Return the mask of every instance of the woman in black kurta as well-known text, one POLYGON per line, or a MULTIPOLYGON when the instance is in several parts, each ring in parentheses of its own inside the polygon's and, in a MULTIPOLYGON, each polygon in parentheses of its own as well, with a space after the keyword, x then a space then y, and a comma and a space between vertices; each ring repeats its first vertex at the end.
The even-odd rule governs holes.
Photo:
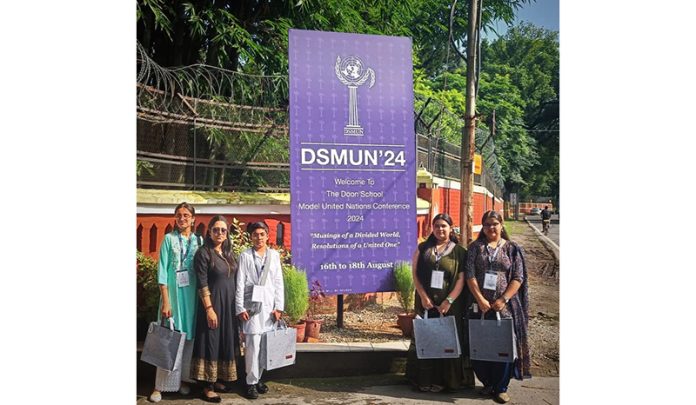
POLYGON ((236 325, 235 307, 234 302, 238 264, 231 249, 231 243, 228 237, 228 222, 223 216, 215 216, 210 221, 204 247, 198 250, 194 259, 194 268, 198 278, 199 296, 202 301, 197 317, 195 342, 191 367, 191 378, 204 382, 203 399, 209 402, 220 402, 221 398, 215 393, 215 389, 226 392, 226 383, 237 380, 235 357, 236 325))
POLYGON ((452 390, 464 386, 473 387, 475 383, 468 357, 468 333, 463 327, 462 317, 469 293, 464 286, 464 273, 467 254, 465 248, 458 244, 458 240, 452 232, 452 218, 446 214, 438 214, 433 221, 433 232, 427 240, 419 245, 413 259, 414 282, 416 286, 415 305, 416 313, 422 316, 425 310, 429 310, 428 317, 447 316, 454 316, 463 355, 455 359, 418 359, 415 350, 415 340, 412 339, 407 358, 406 377, 421 391, 439 392, 446 388, 452 390), (442 284, 432 283, 432 276, 435 271, 443 271, 442 284))

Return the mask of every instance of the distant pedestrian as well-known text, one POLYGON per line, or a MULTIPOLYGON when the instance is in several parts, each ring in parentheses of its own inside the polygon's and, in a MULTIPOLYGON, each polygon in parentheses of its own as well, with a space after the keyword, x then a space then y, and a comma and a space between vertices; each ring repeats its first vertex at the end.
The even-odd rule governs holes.
POLYGON ((526 267, 522 250, 515 242, 510 241, 503 224, 503 217, 496 211, 487 211, 482 218, 482 229, 477 239, 469 245, 466 272, 467 284, 475 300, 468 312, 468 319, 480 319, 480 310, 484 313, 485 319, 496 319, 495 313, 499 312, 502 318, 512 318, 517 356, 513 362, 507 363, 472 360, 472 365, 477 377, 484 385, 481 392, 485 395, 493 395, 496 400, 503 403, 511 401, 507 391, 510 379, 514 377, 519 380, 531 377, 529 350, 527 338, 528 314, 528 284, 526 267))
POLYGON ((544 234, 547 234, 550 226, 550 222, 552 213, 551 212, 548 208, 548 206, 545 206, 543 210, 541 211, 542 225, 542 229, 544 234))
POLYGON ((224 216, 213 216, 209 223, 204 246, 197 253, 194 260, 194 267, 197 275, 201 304, 196 325, 196 338, 191 369, 191 377, 203 383, 203 392, 202 399, 208 402, 219 403, 222 399, 215 391, 227 392, 231 388, 229 383, 238 380, 235 357, 235 337, 237 332, 234 305, 237 265, 229 235, 228 223, 224 216))
POLYGON ((265 394, 269 388, 260 380, 264 369, 260 363, 261 347, 261 338, 264 332, 272 330, 274 323, 280 319, 284 308, 284 288, 280 257, 277 251, 267 246, 269 234, 269 228, 265 222, 256 222, 248 225, 247 230, 251 237, 252 247, 242 252, 239 258, 239 270, 237 276, 236 303, 236 313, 242 323, 241 329, 245 340, 245 362, 247 391, 245 396, 250 399, 257 399, 259 394, 265 394))
POLYGON ((196 291, 197 282, 193 268, 193 259, 198 249, 202 244, 202 238, 193 232, 195 217, 195 208, 190 204, 183 202, 175 206, 175 229, 171 232, 166 234, 160 247, 158 267, 158 282, 160 290, 160 300, 158 318, 159 323, 164 319, 173 318, 175 329, 185 333, 186 337, 183 354, 179 363, 174 365, 177 371, 168 371, 157 367, 155 379, 155 387, 149 398, 151 402, 159 402, 162 398, 161 392, 179 392, 186 396, 190 391, 189 386, 181 382, 194 382, 189 379, 191 359, 195 333, 195 318, 197 306, 196 291))
POLYGON ((463 329, 462 315, 469 294, 465 286, 464 275, 467 253, 465 248, 459 245, 452 228, 453 221, 448 214, 443 213, 435 216, 433 220, 433 230, 428 239, 419 245, 413 256, 412 272, 416 291, 415 298, 415 312, 422 315, 427 309, 429 317, 454 316, 463 355, 455 359, 418 359, 415 349, 415 340, 412 339, 407 357, 406 378, 422 392, 439 392, 447 389, 454 390, 464 386, 474 387, 475 381, 468 357, 468 332, 463 329))

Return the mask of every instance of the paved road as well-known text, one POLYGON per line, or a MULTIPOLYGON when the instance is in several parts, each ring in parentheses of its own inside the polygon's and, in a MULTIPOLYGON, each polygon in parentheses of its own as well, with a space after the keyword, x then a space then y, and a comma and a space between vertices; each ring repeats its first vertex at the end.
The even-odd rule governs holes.
MULTIPOLYGON (((560 220, 558 215, 553 215, 551 225, 549 229, 548 238, 552 240, 556 245, 560 247, 560 241, 559 237, 560 229, 560 220)), ((532 225, 540 231, 542 230, 542 223, 540 215, 527 215, 526 218, 532 225)))

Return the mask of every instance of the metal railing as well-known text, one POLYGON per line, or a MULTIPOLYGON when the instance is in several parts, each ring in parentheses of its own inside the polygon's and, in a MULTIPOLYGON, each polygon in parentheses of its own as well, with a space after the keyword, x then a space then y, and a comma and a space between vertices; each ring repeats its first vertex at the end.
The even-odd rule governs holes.
MULTIPOLYGON (((173 69, 160 67, 138 45, 137 120, 137 187, 148 188, 223 191, 249 191, 288 192, 290 175, 287 99, 287 75, 267 76, 248 75, 204 65, 196 65, 173 69)), ((460 181, 460 147, 445 140, 458 138, 464 124, 463 120, 435 100, 416 96, 415 125, 418 163, 436 176, 460 181)), ((475 176, 474 183, 485 187, 497 196, 502 196, 502 182, 498 165, 490 142, 484 152, 484 174, 475 176)), ((487 132, 477 128, 477 145, 483 145, 487 132)))
MULTIPOLYGON (((138 171, 137 186, 144 188, 214 191, 243 191, 288 192, 290 175, 289 158, 289 137, 273 137, 272 149, 285 151, 274 155, 272 159, 263 160, 264 154, 259 152, 252 161, 241 159, 257 149, 263 150, 263 136, 258 134, 249 142, 237 141, 238 160, 228 160, 231 146, 223 145, 217 150, 211 148, 206 128, 184 123, 158 123, 138 119, 137 158, 143 167, 138 171)), ((457 181, 461 181, 460 147, 444 140, 417 133, 417 163, 436 176, 457 181)), ((502 196, 502 189, 484 169, 484 174, 474 176, 474 183, 485 187, 496 196, 502 196)))

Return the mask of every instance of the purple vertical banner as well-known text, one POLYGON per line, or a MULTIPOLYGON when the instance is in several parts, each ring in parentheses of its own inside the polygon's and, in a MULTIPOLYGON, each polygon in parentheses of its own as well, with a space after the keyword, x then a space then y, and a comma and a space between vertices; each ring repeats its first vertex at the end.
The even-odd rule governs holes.
POLYGON ((410 261, 417 243, 416 200, 416 153, 413 104, 412 52, 411 38, 298 30, 292 29, 289 34, 291 207, 293 264, 307 272, 310 283, 317 279, 325 292, 333 294, 393 291, 392 270, 396 261, 410 261))

